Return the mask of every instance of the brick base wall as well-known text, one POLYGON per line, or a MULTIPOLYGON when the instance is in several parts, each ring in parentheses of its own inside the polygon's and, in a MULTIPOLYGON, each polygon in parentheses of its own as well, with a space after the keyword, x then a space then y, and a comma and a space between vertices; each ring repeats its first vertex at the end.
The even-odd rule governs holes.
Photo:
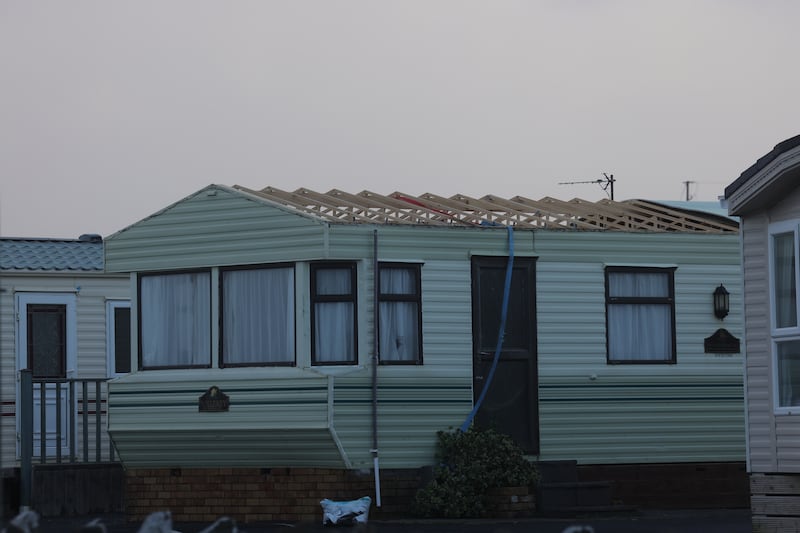
POLYGON ((241 523, 265 521, 322 521, 321 500, 326 498, 337 501, 350 501, 368 495, 374 500, 370 509, 370 518, 394 518, 406 516, 417 489, 421 486, 421 475, 419 470, 381 470, 381 485, 382 507, 376 508, 373 473, 319 468, 175 468, 152 469, 128 469, 126 478, 127 516, 130 521, 140 521, 154 511, 170 510, 175 522, 210 522, 222 516, 229 516, 241 523))
POLYGON ((617 503, 647 508, 675 509, 680 508, 748 508, 750 489, 748 476, 744 462, 725 462, 723 463, 680 463, 658 464, 608 465, 579 465, 578 476, 581 481, 612 481, 612 499, 617 503))

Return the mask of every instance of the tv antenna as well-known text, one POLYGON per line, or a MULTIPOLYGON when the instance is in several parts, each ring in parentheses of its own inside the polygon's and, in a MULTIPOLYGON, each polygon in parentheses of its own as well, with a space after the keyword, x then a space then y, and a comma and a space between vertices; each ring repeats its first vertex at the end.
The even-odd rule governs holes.
POLYGON ((694 196, 690 192, 690 185, 692 185, 696 183, 695 181, 690 181, 688 180, 683 182, 683 183, 685 187, 685 199, 687 202, 692 200, 694 196))
POLYGON ((616 180, 612 174, 608 174, 604 172, 603 174, 604 178, 599 178, 595 180, 583 181, 559 182, 559 184, 586 184, 595 183, 601 186, 601 187, 607 194, 612 201, 614 200, 614 184, 616 180))

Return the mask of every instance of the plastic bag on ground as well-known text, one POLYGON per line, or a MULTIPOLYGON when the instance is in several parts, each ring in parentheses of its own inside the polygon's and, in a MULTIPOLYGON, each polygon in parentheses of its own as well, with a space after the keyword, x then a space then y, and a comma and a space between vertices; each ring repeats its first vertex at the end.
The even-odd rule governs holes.
POLYGON ((348 501, 334 501, 327 499, 320 500, 323 512, 323 525, 353 525, 363 523, 367 523, 371 501, 370 497, 366 496, 356 500, 348 501))

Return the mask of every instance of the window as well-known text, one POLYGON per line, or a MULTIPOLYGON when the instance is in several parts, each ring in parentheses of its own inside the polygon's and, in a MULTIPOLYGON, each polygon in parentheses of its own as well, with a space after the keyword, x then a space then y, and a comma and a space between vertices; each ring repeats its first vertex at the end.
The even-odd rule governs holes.
POLYGON ((67 341, 66 337, 67 323, 67 306, 63 304, 27 304, 27 346, 28 366, 32 371, 33 378, 61 378, 66 377, 67 341))
POLYGON ((292 365, 295 359, 295 292, 293 266, 226 270, 221 273, 222 337, 221 353, 223 366, 264 365, 292 365))
POLYGON ((778 407, 787 407, 800 406, 800 339, 775 342, 775 349, 777 366, 778 388, 778 407))
POLYGON ((382 363, 421 363, 422 343, 421 326, 421 299, 420 266, 394 263, 381 263, 379 267, 379 333, 380 359, 382 363))
POLYGON ((108 376, 112 377, 129 373, 131 369, 131 340, 130 305, 129 301, 116 300, 107 302, 107 333, 108 376))
POLYGON ((606 276, 607 362, 612 363, 676 363, 675 341, 674 298, 674 268, 606 267, 606 276))
POLYGON ((211 362, 210 341, 211 310, 210 305, 210 271, 167 274, 149 274, 140 276, 139 289, 140 315, 140 364, 143 369, 197 367, 209 367, 211 362))
POLYGON ((774 329, 797 328, 797 304, 797 260, 796 231, 790 231, 773 234, 771 239, 772 247, 772 279, 774 314, 774 329))
POLYGON ((312 264, 310 270, 312 342, 312 364, 355 364, 357 331, 356 320, 356 263, 347 263, 326 263, 312 264))
POLYGON ((775 370, 775 404, 778 411, 800 405, 800 324, 798 324, 798 278, 800 274, 798 256, 798 221, 789 221, 771 224, 769 228, 769 261, 771 304, 771 333, 773 348, 773 363, 775 370))

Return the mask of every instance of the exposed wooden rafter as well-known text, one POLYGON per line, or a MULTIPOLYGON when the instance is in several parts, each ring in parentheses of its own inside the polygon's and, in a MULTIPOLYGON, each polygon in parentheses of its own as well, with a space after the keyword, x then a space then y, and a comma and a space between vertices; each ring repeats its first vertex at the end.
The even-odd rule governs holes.
POLYGON ((490 194, 477 199, 459 193, 446 198, 428 192, 418 196, 400 192, 382 195, 367 190, 354 194, 335 189, 322 194, 302 187, 290 193, 270 186, 257 191, 237 185, 236 189, 327 221, 341 223, 434 225, 439 226, 510 226, 537 229, 559 229, 583 231, 629 231, 729 233, 738 231, 738 224, 730 218, 640 200, 591 202, 579 199, 564 201, 546 197, 540 200, 534 200, 521 196, 505 199, 490 194))

